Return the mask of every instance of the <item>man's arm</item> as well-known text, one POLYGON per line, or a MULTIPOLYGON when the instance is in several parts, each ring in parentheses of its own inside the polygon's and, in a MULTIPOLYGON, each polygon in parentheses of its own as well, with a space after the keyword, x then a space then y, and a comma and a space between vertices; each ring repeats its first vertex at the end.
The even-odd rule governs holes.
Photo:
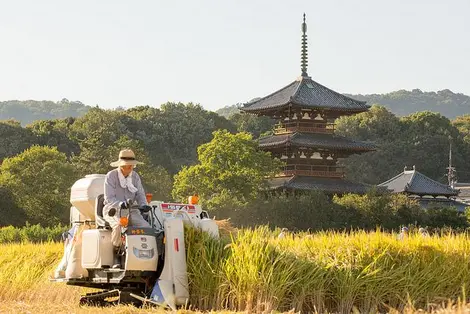
POLYGON ((136 173, 135 174, 135 181, 134 185, 138 190, 136 193, 136 200, 139 205, 139 206, 146 205, 147 205, 147 202, 144 189, 141 182, 140 176, 136 173))
POLYGON ((112 177, 113 172, 109 172, 106 176, 105 180, 104 189, 104 194, 105 204, 109 204, 118 203, 120 200, 117 199, 116 194, 116 183, 117 185, 116 179, 112 177))

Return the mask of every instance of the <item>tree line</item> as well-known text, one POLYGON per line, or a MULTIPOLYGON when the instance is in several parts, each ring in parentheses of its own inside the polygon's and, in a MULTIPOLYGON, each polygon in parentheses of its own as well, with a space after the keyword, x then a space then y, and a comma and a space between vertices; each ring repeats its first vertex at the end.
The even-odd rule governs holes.
MULTIPOLYGON (((196 104, 167 103, 158 108, 144 106, 123 110, 104 110, 97 107, 91 108, 82 117, 36 121, 23 127, 19 122, 10 120, 0 122, 0 193, 3 201, 0 205, 0 225, 22 225, 27 221, 33 224, 53 225, 68 222, 70 186, 79 178, 89 173, 105 173, 112 169, 108 164, 116 158, 120 149, 130 146, 144 163, 137 169, 143 180, 146 190, 154 194, 154 199, 184 201, 191 193, 198 192, 205 207, 220 218, 230 217, 240 225, 268 222, 278 225, 287 224, 291 227, 303 228, 308 225, 331 228, 343 227, 347 225, 369 227, 382 220, 392 227, 407 222, 428 221, 433 219, 407 205, 416 216, 396 215, 396 200, 391 198, 380 201, 384 196, 375 195, 377 209, 360 210, 341 198, 334 200, 336 208, 316 206, 310 199, 296 211, 286 212, 296 201, 288 196, 272 196, 266 189, 264 179, 277 171, 280 162, 257 148, 256 137, 270 131, 273 122, 268 119, 236 113, 227 119, 196 104), (382 217, 376 213, 384 208, 388 208, 382 217), (343 211, 357 214, 346 216, 343 211), (280 208, 278 214, 273 208, 280 208)), ((419 172, 442 181, 446 165, 449 141, 453 143, 454 164, 462 178, 469 170, 466 161, 470 147, 468 139, 470 120, 467 115, 452 121, 436 113, 422 112, 399 118, 383 107, 373 106, 369 112, 337 120, 337 131, 342 135, 365 141, 375 141, 378 146, 377 151, 343 160, 351 179, 377 184, 402 171, 404 165, 416 165, 419 172)), ((463 226, 464 222, 445 212, 454 225, 463 226)), ((321 203, 326 196, 315 195, 314 199, 321 203)))

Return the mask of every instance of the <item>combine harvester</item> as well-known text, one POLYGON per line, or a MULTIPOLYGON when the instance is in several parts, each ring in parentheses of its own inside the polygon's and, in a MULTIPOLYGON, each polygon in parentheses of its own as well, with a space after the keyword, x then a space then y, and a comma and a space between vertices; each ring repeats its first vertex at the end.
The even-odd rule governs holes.
POLYGON ((143 216, 150 224, 152 228, 141 228, 127 227, 130 206, 116 209, 115 215, 119 215, 122 235, 121 268, 113 268, 114 251, 111 239, 111 229, 103 217, 104 183, 105 175, 92 174, 76 181, 72 187, 70 200, 72 205, 70 216, 73 233, 66 242, 64 256, 51 281, 64 282, 68 285, 102 289, 102 291, 87 294, 81 297, 80 304, 104 305, 111 303, 129 303, 137 305, 148 303, 169 307, 174 310, 178 306, 187 305, 189 297, 184 232, 184 223, 208 232, 215 237, 219 236, 218 226, 198 204, 167 203, 147 200, 149 205, 140 209, 143 216))

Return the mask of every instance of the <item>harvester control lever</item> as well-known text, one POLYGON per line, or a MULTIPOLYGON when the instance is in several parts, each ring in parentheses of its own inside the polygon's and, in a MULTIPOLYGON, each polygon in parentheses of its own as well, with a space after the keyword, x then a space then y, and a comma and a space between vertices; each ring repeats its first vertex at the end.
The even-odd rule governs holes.
POLYGON ((145 213, 149 212, 152 208, 151 206, 147 205, 143 205, 138 208, 141 212, 145 213))

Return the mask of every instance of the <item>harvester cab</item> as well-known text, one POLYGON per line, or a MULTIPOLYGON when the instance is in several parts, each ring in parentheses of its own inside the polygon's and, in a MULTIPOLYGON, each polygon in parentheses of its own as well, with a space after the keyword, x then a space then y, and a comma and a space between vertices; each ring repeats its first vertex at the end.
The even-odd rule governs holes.
POLYGON ((122 245, 119 251, 115 251, 111 238, 111 227, 103 218, 104 197, 103 196, 105 175, 93 174, 78 180, 72 187, 70 200, 72 205, 70 216, 72 228, 64 246, 64 256, 51 281, 63 282, 69 285, 102 289, 100 291, 86 294, 80 299, 81 304, 132 303, 137 305, 144 302, 167 306, 174 309, 178 306, 187 304, 189 298, 185 243, 184 238, 184 224, 199 228, 215 237, 219 236, 218 226, 198 204, 169 203, 158 201, 151 201, 140 209, 129 201, 114 210, 110 210, 111 215, 118 215, 121 227, 122 245), (132 208, 138 208, 146 221, 150 224, 150 228, 133 227, 129 224, 130 212, 132 208), (119 268, 112 267, 117 255, 121 262, 119 268))

